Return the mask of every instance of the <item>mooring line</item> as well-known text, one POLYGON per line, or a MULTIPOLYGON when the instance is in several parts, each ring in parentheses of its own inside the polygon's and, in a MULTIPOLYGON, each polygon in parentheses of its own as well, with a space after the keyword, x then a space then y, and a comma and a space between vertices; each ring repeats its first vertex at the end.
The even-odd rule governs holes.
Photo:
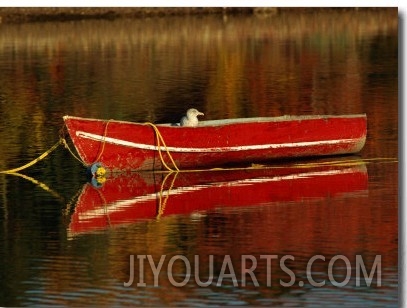
POLYGON ((22 166, 12 169, 0 171, 0 173, 5 174, 7 174, 16 173, 29 167, 44 159, 46 157, 57 148, 61 144, 61 140, 60 140, 56 143, 50 148, 38 157, 30 162, 22 166))

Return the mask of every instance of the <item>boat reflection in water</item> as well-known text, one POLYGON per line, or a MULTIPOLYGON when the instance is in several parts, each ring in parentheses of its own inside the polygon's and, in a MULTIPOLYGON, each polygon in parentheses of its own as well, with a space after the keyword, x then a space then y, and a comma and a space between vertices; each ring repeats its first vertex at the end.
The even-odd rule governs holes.
POLYGON ((367 192, 368 176, 365 163, 358 159, 348 157, 333 161, 322 160, 281 165, 258 166, 250 168, 234 169, 222 169, 194 172, 176 172, 172 173, 152 172, 144 172, 121 174, 113 174, 99 183, 95 181, 84 185, 77 200, 76 206, 70 222, 68 232, 70 236, 149 219, 158 219, 170 215, 189 215, 219 208, 231 207, 236 208, 257 206, 288 202, 302 204, 310 200, 339 197, 344 194, 367 192))

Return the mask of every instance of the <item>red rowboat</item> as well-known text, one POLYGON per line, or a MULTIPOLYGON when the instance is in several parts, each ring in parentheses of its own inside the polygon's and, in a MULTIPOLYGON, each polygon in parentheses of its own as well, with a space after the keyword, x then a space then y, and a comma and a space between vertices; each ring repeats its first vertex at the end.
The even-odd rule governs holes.
POLYGON ((339 160, 334 164, 324 163, 300 164, 288 166, 275 166, 263 169, 217 170, 217 171, 166 173, 144 172, 124 173, 112 175, 99 187, 90 183, 85 184, 77 200, 74 212, 71 217, 68 232, 70 236, 151 219, 156 219, 171 215, 201 215, 213 210, 259 206, 286 203, 303 205, 314 200, 329 199, 345 196, 349 198, 353 193, 358 197, 367 192, 368 176, 364 162, 355 160, 339 160))
POLYGON ((347 154, 359 152, 363 148, 366 138, 366 114, 360 115, 328 116, 287 116, 268 118, 263 117, 204 121, 199 122, 199 127, 182 127, 165 124, 137 123, 121 121, 96 119, 64 116, 64 120, 71 139, 82 161, 89 166, 95 163, 100 163, 110 171, 139 170, 163 170, 163 162, 172 167, 171 158, 179 169, 186 169, 242 163, 254 163, 268 161, 272 159, 347 154))

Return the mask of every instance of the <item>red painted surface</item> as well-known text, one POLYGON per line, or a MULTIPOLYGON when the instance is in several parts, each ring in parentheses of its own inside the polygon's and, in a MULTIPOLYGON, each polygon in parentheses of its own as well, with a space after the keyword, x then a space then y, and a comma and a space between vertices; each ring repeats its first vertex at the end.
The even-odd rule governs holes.
POLYGON ((304 168, 285 167, 231 171, 215 171, 176 173, 172 173, 165 179, 166 174, 160 173, 133 173, 117 175, 107 179, 102 187, 96 188, 89 183, 85 184, 79 197, 69 227, 69 233, 73 235, 102 229, 117 225, 132 223, 142 220, 151 219, 177 214, 188 214, 228 207, 242 207, 257 206, 285 202, 290 202, 302 204, 308 200, 337 197, 345 193, 367 191, 368 175, 364 164, 349 166, 344 165, 338 166, 322 165, 304 168))
MULTIPOLYGON (((193 127, 177 127, 166 125, 157 125, 160 132, 168 147, 174 148, 170 152, 178 167, 182 169, 240 163, 256 163, 281 158, 318 156, 357 153, 364 147, 366 136, 366 115, 353 115, 351 116, 318 116, 288 117, 284 119, 268 118, 251 118, 245 119, 238 123, 229 123, 220 121, 216 124, 210 125, 211 121, 203 122, 203 126, 193 127), (179 148, 186 150, 192 148, 200 151, 191 152, 185 151, 180 153, 179 148)), ((111 171, 136 170, 162 170, 162 166, 157 149, 151 148, 157 145, 156 135, 152 127, 146 124, 109 120, 100 120, 65 116, 64 120, 71 139, 81 158, 88 166, 98 161, 111 171), (83 137, 84 133, 89 133, 98 136, 99 140, 83 137), (151 149, 143 149, 133 146, 135 144, 145 145, 151 149), (115 140, 122 144, 113 143, 109 140, 115 140)), ((163 156, 166 163, 172 165, 168 156, 163 150, 163 156)))

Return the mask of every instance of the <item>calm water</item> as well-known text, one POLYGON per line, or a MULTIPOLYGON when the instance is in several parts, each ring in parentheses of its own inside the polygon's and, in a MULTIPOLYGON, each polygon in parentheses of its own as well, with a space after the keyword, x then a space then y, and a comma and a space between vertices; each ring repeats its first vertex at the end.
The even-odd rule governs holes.
POLYGON ((0 305, 155 305, 200 306, 214 305, 339 306, 397 306, 398 294, 398 22, 397 10, 379 10, 368 12, 227 16, 160 18, 155 19, 0 25, 0 170, 17 167, 33 159, 52 146, 58 139, 63 115, 159 122, 176 121, 186 109, 193 106, 204 112, 207 119, 294 114, 340 114, 367 113, 368 136, 366 145, 359 157, 343 158, 358 162, 352 166, 346 163, 325 168, 276 168, 261 174, 229 172, 163 179, 163 175, 139 174, 111 179, 98 189, 88 184, 83 167, 62 147, 41 162, 23 172, 26 176, 0 175, 0 305), (373 283, 357 285, 357 255, 362 257, 373 283), (141 270, 137 256, 151 255, 156 265, 166 256, 156 284, 147 257, 141 270), (200 280, 208 281, 213 256, 213 283, 201 288, 194 279, 195 256, 199 257, 200 280), (314 261, 310 273, 316 282, 327 282, 321 287, 313 286, 308 278, 307 265, 312 256, 325 257, 314 261), (134 283, 129 287, 123 286, 129 279, 131 254, 134 258, 134 283), (253 273, 259 285, 241 269, 250 268, 255 260, 258 264, 253 273), (184 260, 171 258, 177 255, 185 257, 193 269, 190 274, 184 260), (380 255, 381 276, 372 269, 380 255), (329 274, 329 264, 337 255, 342 255, 329 274), (271 268, 262 256, 277 256, 270 260, 271 268), (185 286, 176 287, 169 276, 179 284, 185 280, 185 286), (289 286, 281 285, 290 281, 295 274, 295 282, 289 286), (149 194, 149 202, 139 198, 145 193, 149 194), (141 276, 147 286, 137 286, 141 276), (278 264, 285 259, 286 271, 278 264), (243 263, 243 255, 252 258, 243 263))

